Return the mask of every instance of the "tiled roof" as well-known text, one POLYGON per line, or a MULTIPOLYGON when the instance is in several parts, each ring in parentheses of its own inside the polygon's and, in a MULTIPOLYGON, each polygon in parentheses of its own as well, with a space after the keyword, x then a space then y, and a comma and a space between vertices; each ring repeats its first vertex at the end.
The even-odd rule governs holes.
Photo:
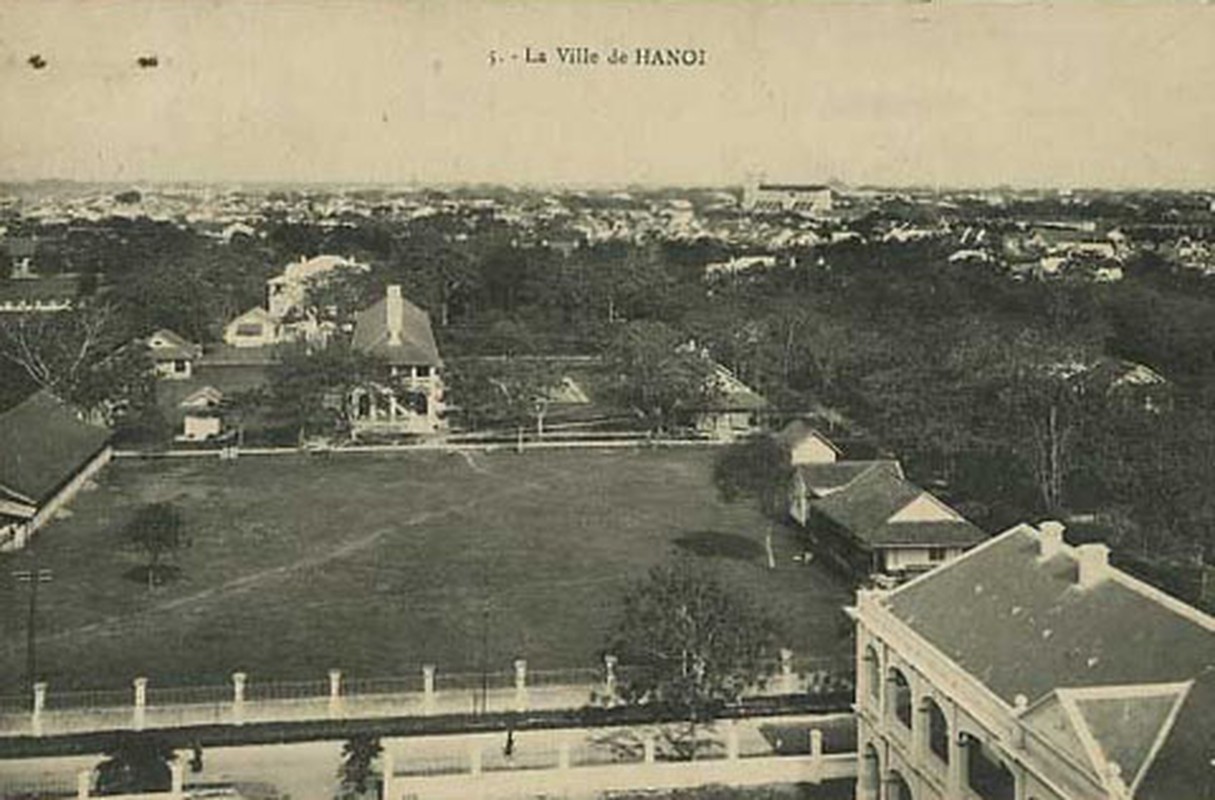
POLYGON ((1106 564, 1096 566, 1101 579, 1083 588, 1078 582, 1078 551, 1066 545, 1044 558, 1039 533, 1025 525, 1012 529, 954 561, 890 593, 880 601, 916 633, 1011 706, 1020 694, 1036 703, 1023 719, 1073 758, 1088 762, 1095 774, 1104 776, 1106 763, 1115 763, 1136 800, 1160 800, 1194 796, 1193 789, 1211 779, 1215 744, 1215 620, 1106 564))
POLYGON ((383 358, 391 365, 418 365, 441 366, 441 362, 428 314, 409 300, 402 298, 400 320, 401 336, 399 345, 390 342, 388 311, 388 300, 386 296, 357 315, 352 345, 356 350, 383 358))
POLYGON ((1178 612, 1179 601, 1167 601, 1111 566, 1106 568, 1110 577, 1086 589, 1078 587, 1076 559, 1070 548, 1048 560, 1040 560, 1037 534, 1026 525, 1011 530, 953 562, 892 592, 884 601, 891 612, 1011 705, 1019 693, 1033 701, 1060 687, 1140 684, 1188 680, 1215 661, 1215 638, 1210 617, 1178 612))
POLYGON ((820 497, 843 488, 862 475, 872 470, 884 471, 899 479, 903 477, 902 469, 898 462, 893 460, 875 460, 853 461, 844 460, 827 463, 798 465, 796 469, 806 487, 812 495, 820 497))
POLYGON ((1215 765, 1215 690, 1215 667, 1207 666, 1195 679, 1184 699, 1170 730, 1141 777, 1134 797, 1140 800, 1168 800, 1193 796, 1194 787, 1203 786, 1209 790, 1215 765))
POLYGON ((110 435, 106 429, 83 423, 70 408, 45 391, 39 391, 0 416, 0 484, 8 493, 27 498, 39 504, 48 498, 94 455, 102 449, 110 435))
POLYGON ((811 507, 859 540, 876 547, 951 545, 967 546, 985 539, 983 532, 921 488, 907 481, 889 468, 868 469, 843 488, 811 503, 811 507), (900 521, 893 519, 901 511, 917 501, 927 502, 940 511, 934 518, 900 521))
POLYGON ((974 524, 964 519, 951 520, 903 522, 889 522, 867 532, 863 538, 873 546, 884 547, 922 547, 943 546, 968 547, 979 543, 987 538, 986 534, 974 524))

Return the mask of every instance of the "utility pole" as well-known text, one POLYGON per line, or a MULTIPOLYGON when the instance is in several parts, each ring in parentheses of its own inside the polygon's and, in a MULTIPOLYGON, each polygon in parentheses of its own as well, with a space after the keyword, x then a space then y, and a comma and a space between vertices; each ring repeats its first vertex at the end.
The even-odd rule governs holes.
POLYGON ((482 613, 481 672, 481 715, 487 714, 488 678, 488 629, 490 609, 488 597, 483 606, 482 613))
POLYGON ((26 570, 16 570, 11 573, 18 583, 28 583, 30 587, 30 597, 27 626, 27 686, 31 693, 37 679, 36 672, 36 609, 37 591, 39 583, 50 583, 53 579, 53 572, 48 569, 35 569, 26 570))

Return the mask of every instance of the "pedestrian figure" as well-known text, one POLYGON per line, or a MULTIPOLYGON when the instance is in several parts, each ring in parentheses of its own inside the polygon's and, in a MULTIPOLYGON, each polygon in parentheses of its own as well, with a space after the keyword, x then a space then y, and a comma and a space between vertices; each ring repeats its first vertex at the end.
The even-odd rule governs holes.
POLYGON ((201 746, 197 741, 192 746, 193 756, 189 764, 192 772, 197 773, 201 772, 203 768, 203 755, 201 746))
POLYGON ((508 728, 508 733, 505 745, 503 751, 505 757, 509 760, 513 757, 514 745, 513 728, 508 728))

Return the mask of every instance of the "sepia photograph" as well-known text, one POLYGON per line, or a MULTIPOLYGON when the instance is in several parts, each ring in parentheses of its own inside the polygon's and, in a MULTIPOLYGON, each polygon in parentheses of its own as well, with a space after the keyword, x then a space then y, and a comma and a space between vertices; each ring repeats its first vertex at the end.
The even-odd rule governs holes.
POLYGON ((1208 1, 1013 0, 6 0, 0 4, 0 719, 0 800, 1215 800, 1215 5, 1208 1))

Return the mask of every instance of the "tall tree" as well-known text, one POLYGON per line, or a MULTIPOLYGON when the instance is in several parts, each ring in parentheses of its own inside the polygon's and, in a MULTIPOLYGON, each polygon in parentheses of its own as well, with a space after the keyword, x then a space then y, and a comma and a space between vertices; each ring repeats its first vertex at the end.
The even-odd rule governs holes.
POLYGON ((534 424, 538 435, 543 433, 543 423, 552 394, 561 385, 562 374, 551 362, 538 358, 503 356, 496 358, 468 358, 452 363, 447 376, 448 394, 466 428, 474 429, 488 425, 506 425, 513 429, 520 444, 525 426, 534 424))
POLYGON ((172 573, 162 562, 166 556, 171 556, 190 543, 184 533, 181 516, 178 510, 169 502, 157 502, 140 508, 128 527, 128 538, 135 547, 145 554, 148 560, 145 570, 148 589, 152 589, 172 573))
POLYGON ((605 355, 610 377, 609 392, 618 403, 631 410, 654 432, 664 432, 681 417, 703 407, 718 392, 712 361, 695 349, 686 346, 677 332, 663 323, 651 321, 632 321, 620 326, 608 346, 605 355))
POLYGON ((608 651, 617 656, 623 666, 619 687, 620 696, 626 703, 655 705, 676 714, 686 726, 677 743, 683 755, 695 759, 697 727, 711 721, 725 704, 736 702, 747 689, 764 683, 779 631, 773 618, 733 587, 725 585, 718 576, 688 558, 652 568, 647 579, 630 589, 624 597, 621 617, 608 642, 608 651))
POLYGON ((321 349, 288 348, 270 371, 268 390, 269 409, 274 419, 295 432, 297 440, 301 443, 311 434, 329 435, 341 430, 345 420, 346 398, 355 386, 374 380, 387 370, 373 358, 352 349, 347 343, 335 342, 321 349))
POLYGON ((112 307, 107 305, 90 305, 73 311, 49 314, 9 315, 0 320, 0 358, 19 369, 34 387, 46 390, 107 423, 113 423, 113 410, 123 407, 141 408, 151 402, 153 387, 150 362, 144 347, 136 343, 122 344, 122 326, 112 307))
POLYGON ((773 437, 764 435, 749 438, 729 445, 719 451, 713 464, 713 481, 721 497, 728 502, 748 500, 755 504, 756 508, 768 521, 766 543, 770 568, 775 566, 772 544, 772 527, 774 520, 784 517, 792 473, 789 454, 773 437))

